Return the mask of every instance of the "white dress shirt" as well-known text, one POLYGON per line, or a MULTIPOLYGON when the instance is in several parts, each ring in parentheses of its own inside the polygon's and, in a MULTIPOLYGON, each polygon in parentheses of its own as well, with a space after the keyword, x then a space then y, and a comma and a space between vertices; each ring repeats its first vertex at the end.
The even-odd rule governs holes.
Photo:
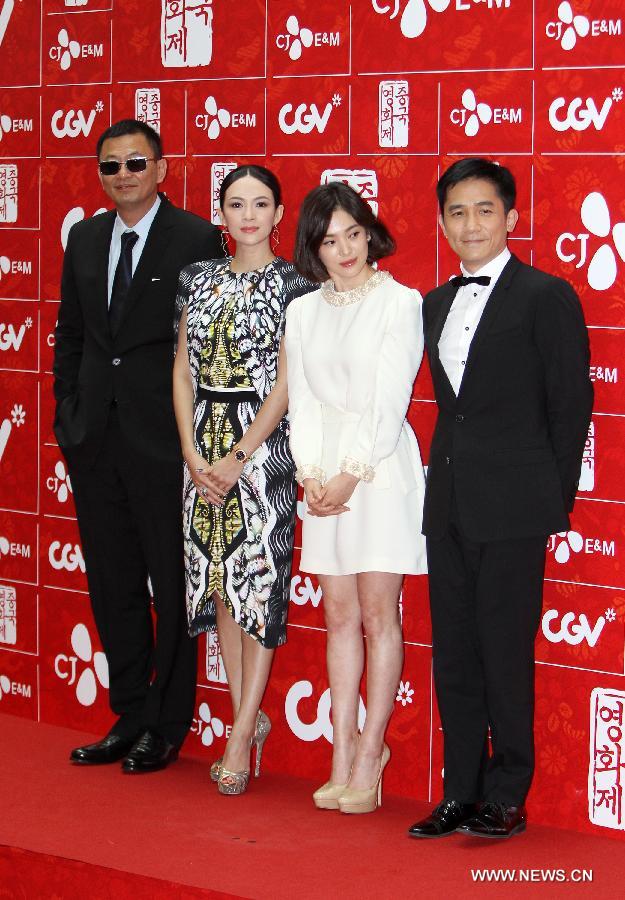
POLYGON ((132 231, 138 235, 138 239, 135 243, 132 250, 132 273, 134 274, 146 242, 149 231, 160 205, 161 200, 158 195, 153 205, 140 221, 132 227, 128 227, 117 213, 113 229, 109 253, 108 276, 108 304, 110 305, 114 277, 121 251, 121 234, 132 231))
POLYGON ((458 396, 470 347, 488 299, 500 275, 511 256, 510 252, 506 247, 500 254, 476 272, 470 273, 460 264, 463 276, 490 276, 491 280, 489 285, 472 284, 461 286, 456 293, 444 326, 438 345, 440 360, 456 395, 458 396))

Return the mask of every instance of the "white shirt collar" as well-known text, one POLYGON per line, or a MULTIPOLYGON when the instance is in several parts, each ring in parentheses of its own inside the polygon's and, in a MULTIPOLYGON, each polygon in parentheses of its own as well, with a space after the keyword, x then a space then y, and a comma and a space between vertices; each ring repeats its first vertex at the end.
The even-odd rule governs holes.
POLYGON ((491 286, 495 283, 503 270, 505 266, 511 257, 511 253, 507 246, 500 254, 486 264, 476 272, 468 272, 461 262, 460 268, 463 275, 468 276, 480 276, 485 275, 491 277, 491 286))
POLYGON ((130 231, 134 231, 142 242, 146 242, 149 230, 161 204, 161 199, 158 195, 155 202, 145 215, 132 227, 127 226, 120 217, 119 212, 117 213, 114 225, 114 236, 120 237, 123 232, 130 231))

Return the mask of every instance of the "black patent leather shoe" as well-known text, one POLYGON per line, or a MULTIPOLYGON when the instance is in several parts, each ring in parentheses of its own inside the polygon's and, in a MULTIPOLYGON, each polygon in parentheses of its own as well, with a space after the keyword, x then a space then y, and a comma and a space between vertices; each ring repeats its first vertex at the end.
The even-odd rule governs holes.
POLYGON ((408 835, 415 838, 438 838, 447 836, 453 833, 465 822, 475 816, 476 810, 475 804, 464 804, 445 798, 432 812, 428 817, 412 825, 408 830, 408 835))
POLYGON ((79 747, 72 750, 70 754, 70 761, 75 764, 88 765, 99 765, 117 762, 125 757, 134 744, 134 738, 123 737, 115 734, 109 734, 99 742, 79 747))
POLYGON ((135 742, 122 763, 122 771, 128 774, 154 772, 163 769, 178 758, 178 749, 155 731, 148 729, 135 742))
POLYGON ((464 823, 459 830, 463 833, 479 837, 504 839, 526 830, 526 811, 524 807, 508 806, 499 802, 485 802, 480 805, 477 814, 464 823))

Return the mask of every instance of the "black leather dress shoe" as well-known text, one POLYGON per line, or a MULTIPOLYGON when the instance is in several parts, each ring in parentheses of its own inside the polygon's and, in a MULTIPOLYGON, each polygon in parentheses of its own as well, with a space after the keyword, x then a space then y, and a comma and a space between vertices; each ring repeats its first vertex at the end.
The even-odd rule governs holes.
POLYGON ((459 826, 476 814, 476 806, 472 804, 463 804, 453 800, 445 799, 436 807, 428 817, 412 825, 408 830, 409 836, 417 838, 437 838, 447 836, 455 832, 459 826))
POLYGON ((122 764, 122 771, 128 774, 154 772, 163 769, 178 758, 178 749, 155 731, 147 729, 133 745, 122 764))
POLYGON ((98 742, 73 749, 70 754, 70 761, 75 764, 90 765, 97 765, 113 763, 123 759, 134 744, 134 738, 129 738, 109 733, 105 738, 98 742))
POLYGON ((463 833, 479 837, 504 839, 524 831, 526 827, 526 811, 524 807, 508 806, 499 802, 485 802, 480 805, 478 813, 464 823, 459 830, 463 833))

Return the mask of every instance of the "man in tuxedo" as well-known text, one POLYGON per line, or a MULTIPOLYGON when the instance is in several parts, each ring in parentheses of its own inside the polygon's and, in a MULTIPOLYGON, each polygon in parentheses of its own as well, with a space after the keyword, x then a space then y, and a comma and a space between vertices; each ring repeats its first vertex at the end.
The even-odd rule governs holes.
POLYGON ((541 616, 545 555, 549 534, 568 530, 592 407, 588 337, 579 300, 568 283, 523 263, 507 249, 507 236, 517 224, 515 181, 508 169, 483 159, 459 159, 441 176, 437 188, 441 229, 460 261, 462 275, 428 293, 424 301, 424 330, 438 410, 428 469, 423 529, 427 539, 435 683, 444 736, 444 799, 428 817, 409 828, 411 837, 438 838, 458 831, 482 837, 506 838, 526 828, 524 803, 533 776, 534 642, 541 616))
POLYGON ((179 271, 189 263, 223 255, 218 229, 199 217, 179 209, 157 192, 167 172, 159 133, 140 121, 124 120, 109 127, 98 139, 97 154, 101 185, 116 209, 75 224, 69 234, 63 267, 60 310, 55 335, 54 388, 56 400, 55 434, 70 471, 94 617, 108 662, 111 707, 117 718, 108 734, 99 742, 74 749, 69 758, 76 764, 102 764, 123 760, 122 771, 132 773, 159 770, 176 759, 193 717, 196 673, 196 646, 187 633, 185 613, 182 524, 182 457, 173 409, 172 386, 175 301, 179 271), (148 578, 153 588, 155 621, 153 625, 148 578))

